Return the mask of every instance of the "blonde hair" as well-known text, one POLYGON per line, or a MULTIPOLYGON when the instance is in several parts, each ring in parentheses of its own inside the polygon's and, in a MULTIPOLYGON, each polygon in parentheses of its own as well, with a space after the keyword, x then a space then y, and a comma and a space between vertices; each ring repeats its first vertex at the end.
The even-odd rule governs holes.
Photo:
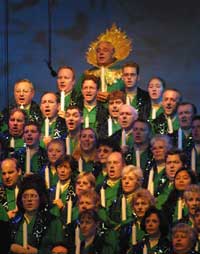
POLYGON ((123 176, 129 173, 133 173, 137 180, 138 187, 142 185, 143 177, 143 173, 141 169, 141 168, 138 167, 134 165, 126 165, 128 166, 124 166, 122 170, 122 179, 123 177, 123 176))
POLYGON ((96 184, 96 179, 94 175, 90 172, 82 172, 77 176, 76 181, 77 181, 82 178, 85 177, 86 177, 92 187, 95 188, 96 184))

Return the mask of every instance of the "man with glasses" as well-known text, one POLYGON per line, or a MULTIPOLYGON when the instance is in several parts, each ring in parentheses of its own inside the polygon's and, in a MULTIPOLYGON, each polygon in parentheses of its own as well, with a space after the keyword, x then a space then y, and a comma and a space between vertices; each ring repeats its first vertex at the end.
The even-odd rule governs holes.
POLYGON ((14 108, 18 108, 23 109, 26 113, 30 121, 35 121, 39 123, 41 123, 42 119, 42 116, 39 105, 34 101, 33 102, 33 98, 35 94, 35 90, 33 84, 30 80, 26 79, 21 79, 16 82, 14 86, 14 98, 15 102, 14 103, 9 105, 9 108, 6 108, 3 110, 1 120, 2 118, 3 127, 0 128, 1 132, 7 129, 7 124, 9 116, 9 112, 14 108))

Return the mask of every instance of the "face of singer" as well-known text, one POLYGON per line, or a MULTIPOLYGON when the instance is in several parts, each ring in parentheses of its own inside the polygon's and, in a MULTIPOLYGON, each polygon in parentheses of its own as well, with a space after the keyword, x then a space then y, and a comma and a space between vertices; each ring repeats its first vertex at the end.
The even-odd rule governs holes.
POLYGON ((95 134, 91 129, 84 129, 81 131, 80 140, 80 145, 81 149, 85 152, 90 152, 94 150, 92 149, 94 149, 96 145, 96 141, 95 134))
POLYGON ((158 78, 154 78, 150 80, 148 86, 148 91, 149 95, 152 100, 158 100, 162 98, 162 95, 164 88, 162 83, 161 80, 157 79, 158 78))
POLYGON ((200 143, 200 120, 197 119, 193 121, 192 124, 192 135, 193 139, 196 143, 200 143))
POLYGON ((190 238, 186 232, 178 231, 173 235, 172 240, 172 242, 174 253, 180 254, 185 253, 190 253, 187 251, 190 251, 192 246, 191 245, 192 242, 190 238))
POLYGON ((112 151, 112 148, 108 146, 104 145, 100 145, 98 149, 97 150, 97 157, 99 162, 103 164, 105 164, 107 160, 108 157, 112 151))
POLYGON ((148 209, 150 205, 150 203, 148 202, 149 201, 143 198, 138 198, 134 201, 133 205, 133 209, 139 219, 141 219, 144 215, 145 213, 148 209))
POLYGON ((179 154, 174 154, 172 155, 167 155, 165 167, 166 173, 169 180, 172 181, 174 180, 174 177, 178 169, 179 170, 182 166, 183 168, 183 164, 180 158, 179 154))
POLYGON ((160 232, 159 225, 160 227, 160 221, 158 215, 155 213, 153 213, 149 215, 145 220, 145 229, 147 233, 151 236, 157 236, 160 232))
POLYGON ((119 109, 122 104, 124 104, 122 100, 120 99, 116 99, 112 100, 109 100, 108 105, 109 114, 112 118, 117 119, 119 114, 119 109))
POLYGON ((175 188, 180 191, 184 191, 189 184, 191 184, 191 178, 187 171, 188 170, 183 170, 179 172, 176 175, 174 180, 175 188))
POLYGON ((26 81, 21 81, 23 82, 16 83, 14 89, 14 94, 15 100, 18 106, 23 105, 25 106, 30 105, 34 96, 35 92, 32 84, 26 81))
POLYGON ((137 144, 142 144, 140 145, 147 143, 148 143, 149 137, 149 130, 147 124, 146 124, 143 122, 136 121, 133 126, 133 134, 134 142, 137 144))
POLYGON ((22 203, 25 211, 28 212, 33 212, 38 210, 40 203, 40 199, 38 194, 36 190, 34 189, 28 189, 24 191, 22 195, 22 203))
POLYGON ((128 129, 132 128, 133 123, 136 119, 137 117, 133 111, 131 107, 131 106, 124 104, 120 106, 118 120, 120 125, 123 129, 130 130, 128 129))
POLYGON ((20 136, 24 133, 23 132, 25 121, 25 117, 23 113, 19 111, 15 111, 11 116, 10 114, 9 121, 9 132, 11 136, 20 136))
POLYGON ((15 161, 14 161, 10 159, 6 159, 2 162, 1 166, 2 176, 2 180, 3 184, 7 187, 14 187, 16 185, 19 178, 21 174, 21 170, 18 170, 16 165, 15 161))
POLYGON ((58 71, 57 78, 57 86, 59 91, 62 92, 60 91, 65 91, 65 93, 69 93, 73 88, 75 83, 74 74, 71 69, 67 68, 62 68, 58 71))
POLYGON ((40 134, 36 125, 29 125, 25 126, 23 135, 24 141, 26 144, 28 146, 32 148, 37 147, 39 144, 40 138, 40 134))
POLYGON ((64 152, 64 147, 62 146, 58 143, 52 143, 51 145, 50 143, 47 149, 47 154, 49 162, 53 165, 55 165, 55 162, 64 155, 65 151, 64 152))
POLYGON ((57 101, 56 95, 52 93, 48 93, 44 95, 43 95, 41 99, 40 108, 42 113, 44 117, 48 117, 50 120, 56 117, 58 112, 59 104, 57 101))
POLYGON ((80 220, 80 230, 82 234, 86 239, 91 237, 95 235, 96 233, 97 228, 97 224, 94 219, 90 216, 85 215, 87 216, 82 216, 82 218, 80 220))
POLYGON ((58 177, 61 182, 64 182, 68 180, 71 176, 72 171, 70 166, 69 162, 66 161, 61 164, 62 165, 57 166, 57 171, 58 177))
POLYGON ((125 193, 128 194, 133 192, 137 189, 138 185, 138 179, 136 175, 135 175, 133 171, 131 171, 127 173, 122 176, 122 188, 125 193))
POLYGON ((138 73, 137 75, 137 71, 136 67, 124 67, 122 71, 122 78, 124 82, 126 90, 127 89, 136 88, 137 84, 137 83, 139 80, 140 79, 138 73))
POLYGON ((114 62, 115 58, 114 60, 114 55, 115 51, 111 43, 109 42, 103 41, 105 42, 101 42, 97 45, 96 52, 97 64, 100 66, 105 66, 109 65, 114 62))
POLYGON ((67 127, 69 131, 74 131, 80 128, 81 126, 82 120, 82 116, 80 114, 79 110, 75 108, 73 109, 67 109, 66 114, 65 120, 66 122, 67 127))
POLYGON ((152 150, 151 148, 153 155, 153 156, 156 162, 157 161, 163 161, 165 160, 165 156, 167 151, 167 146, 165 141, 163 140, 157 140, 152 146, 152 150))
POLYGON ((83 176, 79 178, 78 178, 76 182, 75 189, 77 196, 78 196, 83 192, 88 190, 93 189, 93 188, 88 178, 86 177, 88 176, 83 176))
POLYGON ((87 196, 81 195, 79 198, 78 205, 79 213, 83 211, 91 209, 95 209, 96 207, 93 199, 87 196))
POLYGON ((192 105, 188 104, 186 105, 182 105, 178 106, 178 109, 177 110, 179 123, 181 127, 181 128, 186 129, 187 129, 191 128, 192 118, 194 114, 193 111, 192 105))
POLYGON ((200 207, 200 193, 192 192, 190 194, 189 192, 186 198, 185 197, 185 202, 188 209, 190 215, 194 216, 196 208, 200 207))
POLYGON ((97 94, 98 90, 98 87, 96 83, 92 80, 85 80, 82 85, 82 89, 81 90, 84 100, 84 102, 91 104, 96 101, 97 94))
POLYGON ((107 167, 108 175, 109 179, 114 180, 114 181, 120 179, 121 177, 121 172, 123 167, 123 163, 122 154, 118 152, 112 152, 108 157, 106 165, 107 167))
POLYGON ((162 104, 164 111, 164 113, 168 116, 169 116, 176 112, 177 105, 179 101, 179 93, 175 91, 171 90, 166 90, 163 94, 162 100, 162 104))

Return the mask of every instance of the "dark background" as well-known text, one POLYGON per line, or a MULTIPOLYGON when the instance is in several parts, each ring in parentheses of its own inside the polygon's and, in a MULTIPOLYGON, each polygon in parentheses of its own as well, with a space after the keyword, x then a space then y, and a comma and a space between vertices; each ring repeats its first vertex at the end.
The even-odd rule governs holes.
POLYGON ((133 45, 132 54, 125 60, 133 60, 139 63, 141 70, 141 79, 140 86, 146 89, 147 82, 153 76, 159 76, 166 80, 167 86, 179 89, 183 95, 183 99, 195 103, 200 113, 199 95, 200 75, 200 1, 171 1, 97 0, 48 0, 2 0, 0 8, 0 91, 1 98, 0 103, 0 110, 13 100, 13 86, 15 81, 22 78, 28 78, 33 82, 36 88, 36 95, 35 99, 38 103, 42 93, 47 90, 56 91, 56 79, 52 77, 45 61, 51 57, 53 69, 57 69, 59 65, 72 65, 75 69, 78 78, 85 69, 90 67, 85 58, 85 54, 89 45, 97 36, 114 23, 132 39, 133 45), (49 26, 48 5, 49 1, 51 5, 52 43, 52 55, 49 54, 49 26))

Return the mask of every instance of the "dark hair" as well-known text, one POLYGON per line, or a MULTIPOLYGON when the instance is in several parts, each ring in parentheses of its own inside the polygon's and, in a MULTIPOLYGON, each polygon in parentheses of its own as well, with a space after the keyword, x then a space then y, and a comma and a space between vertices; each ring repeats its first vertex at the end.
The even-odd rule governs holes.
POLYGON ((191 184, 197 184, 197 178, 195 173, 191 170, 184 167, 183 167, 178 170, 177 171, 175 174, 174 179, 176 178, 177 174, 178 174, 182 171, 186 171, 190 177, 191 179, 191 184))
POLYGON ((23 194, 26 190, 33 189, 38 193, 40 200, 39 210, 41 210, 48 206, 49 202, 49 198, 46 187, 45 180, 38 174, 32 174, 24 177, 21 183, 21 184, 17 198, 17 205, 20 211, 23 212, 25 211, 23 206, 22 199, 23 194))
POLYGON ((149 82, 150 84, 151 80, 156 79, 158 79, 162 84, 163 89, 165 89, 166 85, 166 83, 164 79, 158 76, 154 76, 156 77, 151 77, 153 78, 149 79, 148 84, 149 87, 149 82))
POLYGON ((168 151, 167 152, 165 158, 165 162, 167 158, 167 157, 171 155, 178 155, 182 163, 184 168, 187 168, 189 163, 188 161, 188 157, 187 157, 186 153, 181 150, 176 148, 173 148, 168 151))
POLYGON ((27 119, 28 117, 26 112, 22 109, 18 108, 12 108, 9 112, 9 118, 16 112, 21 112, 24 116, 24 121, 26 125, 27 119))
POLYGON ((195 115, 192 119, 192 124, 193 122, 193 121, 198 120, 200 120, 200 115, 195 115))
POLYGON ((69 163, 72 173, 75 173, 77 171, 78 165, 77 161, 70 155, 66 155, 66 154, 64 155, 56 161, 55 166, 57 170, 57 167, 61 165, 66 162, 69 163))
POLYGON ((109 101, 113 100, 117 100, 118 99, 122 100, 123 103, 126 103, 126 97, 124 92, 119 90, 115 90, 115 91, 110 92, 108 96, 108 104, 109 102, 109 101))
POLYGON ((145 231, 146 233, 146 219, 152 214, 156 214, 158 216, 159 220, 159 228, 161 235, 161 237, 166 236, 168 233, 169 229, 167 221, 166 217, 165 219, 164 217, 161 211, 162 210, 160 210, 155 207, 150 207, 145 213, 144 217, 142 218, 141 225, 141 229, 145 231))
POLYGON ((93 209, 89 209, 82 211, 79 215, 79 221, 83 218, 87 216, 92 218, 95 222, 98 222, 100 220, 97 212, 93 209))
POLYGON ((107 138, 99 139, 97 142, 97 148, 99 148, 101 146, 107 146, 111 148, 113 152, 114 151, 118 151, 121 152, 121 149, 117 142, 116 142, 110 138, 109 137, 107 138))
POLYGON ((39 123, 35 121, 28 121, 24 126, 24 130, 25 128, 25 127, 30 126, 32 125, 36 127, 38 132, 41 133, 41 127, 39 123))
POLYGON ((81 117, 83 113, 82 111, 78 106, 74 105, 69 105, 66 110, 66 114, 68 110, 72 110, 75 109, 80 113, 81 117))
POLYGON ((129 67, 131 67, 136 68, 136 72, 138 76, 140 72, 140 68, 139 65, 135 62, 131 61, 126 63, 122 66, 122 73, 124 70, 124 68, 129 67))
POLYGON ((190 105, 191 106, 193 111, 193 115, 196 115, 197 114, 197 110, 196 106, 192 103, 188 102, 181 102, 181 104, 180 102, 177 108, 177 109, 181 106, 190 105))
POLYGON ((199 214, 200 212, 200 207, 196 207, 195 210, 195 214, 193 215, 199 214))
POLYGON ((0 137, 0 162, 8 156, 8 145, 6 143, 6 139, 5 141, 3 137, 0 137))
POLYGON ((83 83, 87 80, 92 80, 97 86, 97 90, 99 87, 99 80, 96 76, 92 75, 85 75, 83 79, 81 85, 81 89, 83 87, 83 83))

